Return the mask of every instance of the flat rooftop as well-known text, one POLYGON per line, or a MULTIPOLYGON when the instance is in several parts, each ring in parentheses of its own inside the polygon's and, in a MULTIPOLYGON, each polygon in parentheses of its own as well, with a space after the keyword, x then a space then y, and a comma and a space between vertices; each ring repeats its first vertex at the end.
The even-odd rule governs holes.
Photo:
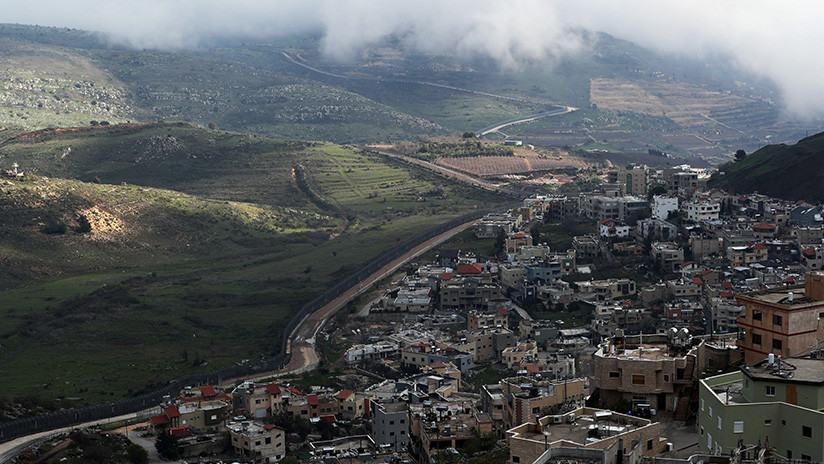
POLYGON ((520 433, 520 437, 526 439, 531 440, 552 442, 560 440, 566 440, 582 444, 586 444, 595 442, 640 428, 632 423, 620 424, 612 420, 604 420, 596 422, 591 416, 587 415, 578 416, 574 423, 548 424, 543 426, 543 432, 532 430, 520 433))
POLYGON ((782 380, 791 382, 810 383, 819 384, 824 383, 824 360, 816 359, 791 358, 789 359, 782 359, 771 364, 766 360, 760 362, 754 365, 744 368, 743 372, 752 379, 770 381, 782 380))

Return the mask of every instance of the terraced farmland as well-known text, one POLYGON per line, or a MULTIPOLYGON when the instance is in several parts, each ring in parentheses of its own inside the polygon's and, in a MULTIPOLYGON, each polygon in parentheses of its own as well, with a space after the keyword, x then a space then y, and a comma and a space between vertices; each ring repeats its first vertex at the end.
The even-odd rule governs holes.
POLYGON ((777 110, 766 102, 749 99, 727 92, 720 92, 679 82, 663 81, 631 81, 620 79, 595 78, 591 80, 591 101, 601 109, 621 111, 630 111, 651 115, 666 116, 682 126, 706 130, 739 132, 754 125, 771 125, 777 120, 777 110))
POLYGON ((483 206, 487 194, 480 191, 467 196, 467 187, 459 185, 448 185, 433 175, 409 168, 405 165, 389 161, 385 158, 360 151, 331 147, 314 152, 305 164, 310 176, 310 180, 314 189, 331 202, 345 209, 359 213, 369 213, 374 214, 381 212, 392 214, 406 210, 433 213, 443 212, 469 206, 483 206))
POLYGON ((557 157, 549 158, 545 157, 505 156, 479 156, 475 157, 441 157, 435 163, 480 177, 510 174, 522 174, 531 172, 573 168, 580 169, 586 167, 586 162, 578 158, 557 157))

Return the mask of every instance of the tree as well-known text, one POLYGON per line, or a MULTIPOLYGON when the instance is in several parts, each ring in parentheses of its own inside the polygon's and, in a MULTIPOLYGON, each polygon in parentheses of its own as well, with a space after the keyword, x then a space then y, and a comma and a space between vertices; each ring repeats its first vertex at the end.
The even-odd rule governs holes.
POLYGON ((208 125, 208 128, 211 130, 216 130, 217 128, 216 124, 212 122, 211 121, 208 125))
POLYGON ((474 132, 465 132, 462 134, 462 138, 468 139, 469 138, 475 138, 476 136, 474 132))
POLYGON ((128 446, 126 450, 127 458, 131 464, 147 464, 149 460, 148 452, 141 446, 133 443, 128 446))
POLYGON ((161 432, 158 436, 155 442, 155 447, 162 458, 168 460, 174 460, 179 458, 178 439, 167 432, 161 432))
POLYGON ((74 231, 81 234, 91 232, 92 228, 91 224, 87 217, 81 214, 77 219, 78 224, 74 231))
POLYGON ((740 149, 735 152, 735 157, 736 161, 740 161, 746 158, 747 154, 743 149, 740 149))

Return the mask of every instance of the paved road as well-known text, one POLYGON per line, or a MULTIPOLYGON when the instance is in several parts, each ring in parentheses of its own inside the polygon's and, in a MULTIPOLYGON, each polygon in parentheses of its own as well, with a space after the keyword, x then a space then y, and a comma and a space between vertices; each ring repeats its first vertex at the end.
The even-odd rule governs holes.
POLYGON ((334 300, 317 311, 306 317, 302 323, 296 328, 291 337, 291 342, 286 350, 291 353, 290 363, 283 369, 259 374, 254 379, 231 379, 226 381, 225 385, 234 385, 235 380, 249 380, 258 381, 274 377, 296 374, 312 370, 317 366, 319 359, 315 349, 316 338, 317 334, 330 317, 347 304, 350 300, 367 291, 375 284, 396 271, 410 260, 428 251, 449 239, 458 233, 473 225, 477 221, 469 221, 437 236, 417 246, 388 264, 345 292, 334 300))
POLYGON ((565 106, 560 109, 541 113, 534 115, 510 120, 492 125, 478 131, 478 136, 483 136, 489 133, 496 132, 505 127, 517 124, 533 121, 541 118, 571 113, 578 110, 577 108, 565 106))
POLYGON ((5 463, 27 448, 42 441, 44 441, 55 435, 65 433, 75 429, 83 428, 115 422, 127 422, 146 418, 151 414, 157 412, 157 407, 153 407, 139 412, 89 422, 73 426, 65 427, 17 438, 0 444, 0 464, 5 463))

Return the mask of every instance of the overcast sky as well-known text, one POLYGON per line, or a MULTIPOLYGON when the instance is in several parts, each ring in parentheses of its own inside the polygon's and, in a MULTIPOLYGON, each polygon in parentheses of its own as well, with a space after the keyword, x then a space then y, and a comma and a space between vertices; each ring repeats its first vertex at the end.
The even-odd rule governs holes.
POLYGON ((584 29, 605 32, 660 51, 684 54, 698 58, 712 54, 725 56, 742 68, 771 78, 780 89, 789 110, 803 116, 824 114, 824 54, 817 48, 824 43, 824 29, 818 24, 824 16, 824 1, 816 0, 510 0, 232 0, 43 0, 36 2, 0 0, 0 22, 72 27, 103 32, 113 42, 141 48, 183 49, 215 36, 258 38, 299 33, 316 33, 323 37, 323 51, 332 58, 355 59, 359 51, 390 36, 402 37, 404 46, 423 52, 467 56, 488 56, 509 69, 527 61, 551 60, 586 49, 587 43, 577 31, 584 29))

